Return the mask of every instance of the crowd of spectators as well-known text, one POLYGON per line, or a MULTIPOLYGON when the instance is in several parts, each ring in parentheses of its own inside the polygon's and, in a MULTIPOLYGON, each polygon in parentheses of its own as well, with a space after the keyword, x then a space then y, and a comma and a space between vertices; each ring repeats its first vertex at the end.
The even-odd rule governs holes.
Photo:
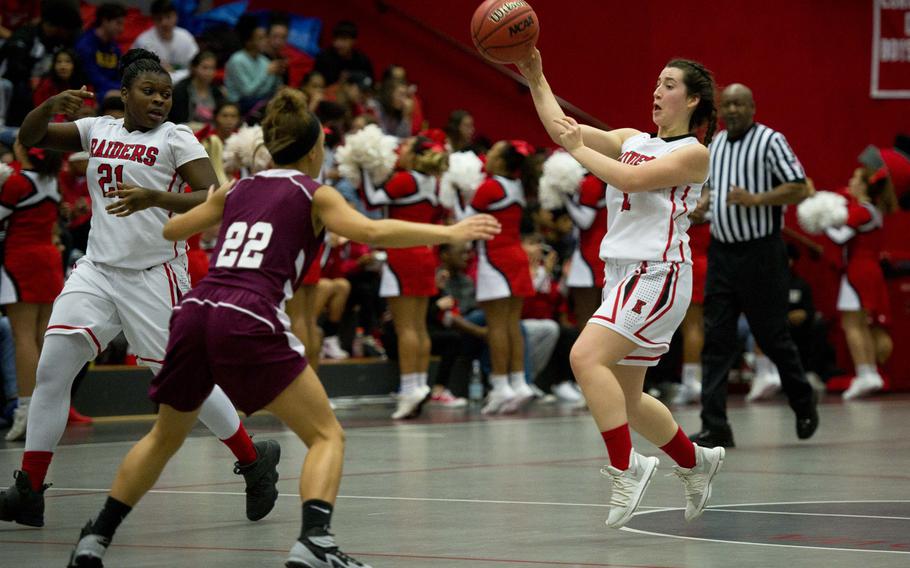
MULTIPOLYGON (((314 59, 288 45, 289 16, 274 13, 268 20, 244 14, 233 28, 238 49, 223 60, 215 49, 179 26, 178 12, 170 0, 155 0, 151 5, 151 25, 131 44, 157 53, 174 82, 171 122, 190 124, 217 164, 223 144, 244 124, 256 124, 267 101, 282 87, 299 88, 327 130, 325 182, 334 185, 355 207, 369 215, 378 215, 361 200, 357 187, 340 175, 332 156, 345 137, 371 123, 401 140, 420 134, 438 142, 449 152, 472 151, 481 155, 492 147, 478 132, 468 110, 454 109, 445 124, 431 126, 424 118, 422 101, 404 66, 392 65, 377 75, 370 57, 358 48, 358 27, 345 20, 331 28, 331 41, 314 59)), ((118 73, 126 7, 112 2, 98 5, 92 22, 83 22, 78 6, 70 0, 42 0, 39 13, 34 2, 10 3, 20 8, 4 12, 0 29, 0 120, 6 126, 0 134, 2 161, 11 162, 15 129, 29 110, 59 92, 84 86, 97 95, 72 116, 60 116, 68 121, 87 116, 123 114, 118 73)), ((564 283, 577 235, 566 209, 545 210, 537 206, 532 190, 522 229, 535 295, 525 301, 522 316, 526 375, 540 398, 583 405, 583 397, 573 383, 568 354, 580 328, 564 283)), ((395 335, 379 292, 383 253, 365 245, 330 237, 324 260, 320 321, 324 334, 323 357, 341 359, 350 356, 395 357, 395 335)), ((432 399, 448 406, 464 406, 472 359, 488 372, 487 323, 474 298, 475 250, 439 246, 438 295, 431 299, 428 322, 434 353, 440 357, 432 399)), ((60 173, 60 245, 67 267, 84 253, 91 214, 91 199, 85 182, 86 153, 69 155, 60 173)), ((815 319, 808 288, 793 280, 803 291, 791 321, 799 343, 818 351, 812 330, 815 319)), ((102 356, 106 360, 119 363, 130 351, 121 342, 102 356)), ((548 150, 532 151, 530 162, 539 174, 548 150)), ((197 240, 202 254, 214 244, 211 233, 197 240)), ((221 171, 225 179, 249 172, 221 171)), ((811 356, 803 354, 806 365, 812 367, 811 356)))

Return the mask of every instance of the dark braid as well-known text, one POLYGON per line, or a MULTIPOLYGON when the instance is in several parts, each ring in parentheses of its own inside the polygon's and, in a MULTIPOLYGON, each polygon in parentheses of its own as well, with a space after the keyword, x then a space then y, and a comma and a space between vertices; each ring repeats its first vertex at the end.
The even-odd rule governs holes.
POLYGON ((713 74, 702 64, 693 60, 681 59, 673 59, 665 66, 682 70, 684 74, 684 82, 689 96, 698 96, 700 100, 691 117, 689 127, 691 132, 704 125, 707 126, 704 141, 705 146, 709 145, 717 128, 717 111, 715 103, 715 92, 716 88, 713 74))
POLYGON ((119 66, 122 87, 129 89, 137 76, 143 73, 152 73, 169 75, 161 65, 159 56, 147 50, 139 48, 135 48, 130 50, 125 54, 121 58, 119 66))

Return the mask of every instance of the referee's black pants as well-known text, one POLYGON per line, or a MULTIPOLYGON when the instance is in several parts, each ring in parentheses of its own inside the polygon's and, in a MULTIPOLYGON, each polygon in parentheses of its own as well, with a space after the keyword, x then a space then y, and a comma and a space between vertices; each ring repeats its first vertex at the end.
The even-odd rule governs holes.
POLYGON ((798 415, 806 413, 813 405, 813 391, 805 377, 798 350, 789 332, 787 319, 789 270, 785 245, 780 235, 776 234, 748 242, 728 244, 712 239, 708 254, 708 265, 704 309, 705 341, 702 357, 703 367, 702 412, 703 429, 717 431, 729 428, 726 411, 728 374, 738 354, 737 321, 741 313, 745 314, 754 337, 762 350, 778 368, 783 388, 791 406, 798 415))

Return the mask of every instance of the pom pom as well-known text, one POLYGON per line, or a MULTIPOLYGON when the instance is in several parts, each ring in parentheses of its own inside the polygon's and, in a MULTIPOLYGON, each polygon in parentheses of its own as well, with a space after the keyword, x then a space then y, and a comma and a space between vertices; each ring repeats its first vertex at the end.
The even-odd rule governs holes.
POLYGON ((841 226, 846 222, 848 217, 847 200, 844 196, 828 191, 820 191, 799 204, 797 210, 799 223, 805 231, 811 234, 821 234, 826 228, 841 226))
POLYGON ((4 163, 0 163, 0 187, 4 184, 15 171, 12 167, 4 163))
POLYGON ((353 184, 359 187, 361 183, 361 171, 366 171, 374 184, 381 184, 389 178, 394 170, 398 157, 397 153, 398 141, 396 137, 383 134, 382 130, 376 125, 368 125, 357 132, 346 136, 344 145, 338 148, 335 155, 338 164, 339 174, 353 184))
POLYGON ((568 153, 563 151, 556 151, 543 163, 543 170, 539 186, 539 198, 541 207, 550 210, 562 208, 566 197, 575 193, 587 173, 584 167, 568 153))
POLYGON ((448 209, 454 210, 458 202, 458 193, 460 193, 464 202, 469 203, 478 187, 484 181, 483 163, 475 153, 470 151, 453 153, 449 157, 449 165, 447 171, 441 176, 439 200, 441 204, 448 209))
POLYGON ((224 145, 223 156, 224 167, 228 172, 233 173, 245 169, 252 171, 261 171, 268 168, 272 158, 264 145, 263 132, 261 126, 257 125, 252 127, 246 126, 242 127, 228 138, 224 145))

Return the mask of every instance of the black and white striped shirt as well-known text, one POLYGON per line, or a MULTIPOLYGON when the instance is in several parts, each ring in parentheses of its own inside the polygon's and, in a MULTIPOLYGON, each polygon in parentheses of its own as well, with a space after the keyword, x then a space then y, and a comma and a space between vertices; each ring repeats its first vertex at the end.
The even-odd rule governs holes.
POLYGON ((744 242, 778 233, 783 225, 783 206, 759 206, 747 207, 727 204, 727 197, 733 186, 744 188, 752 194, 765 193, 784 183, 805 182, 805 173, 798 159, 782 134, 762 124, 756 123, 738 140, 729 140, 727 130, 719 132, 710 143, 710 167, 709 184, 711 188, 711 233, 713 238, 725 243, 744 242))

